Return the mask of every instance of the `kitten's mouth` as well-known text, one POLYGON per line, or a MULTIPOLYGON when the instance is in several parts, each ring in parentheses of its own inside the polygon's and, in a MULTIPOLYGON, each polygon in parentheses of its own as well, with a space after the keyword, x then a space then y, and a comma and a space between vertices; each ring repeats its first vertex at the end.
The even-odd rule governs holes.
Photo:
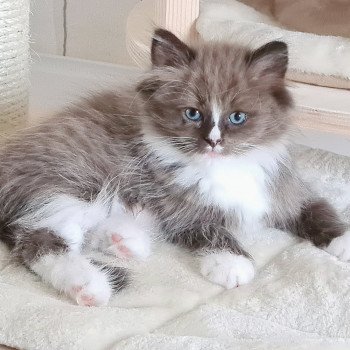
POLYGON ((210 158, 218 158, 222 157, 222 153, 223 149, 221 146, 217 146, 213 148, 209 146, 207 147, 206 148, 206 152, 205 154, 210 158))
POLYGON ((207 153, 208 157, 213 158, 218 158, 223 156, 219 153, 215 151, 210 151, 208 152, 207 153))

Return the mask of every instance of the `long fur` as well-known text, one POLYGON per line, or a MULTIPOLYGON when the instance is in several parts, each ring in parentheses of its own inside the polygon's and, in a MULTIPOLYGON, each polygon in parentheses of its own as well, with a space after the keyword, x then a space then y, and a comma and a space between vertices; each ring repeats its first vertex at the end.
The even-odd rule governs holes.
POLYGON ((272 42, 253 52, 245 48, 215 42, 191 49, 169 32, 157 29, 152 46, 153 67, 133 88, 102 93, 84 101, 36 127, 21 133, 7 145, 0 155, 0 238, 7 243, 22 262, 54 286, 84 305, 106 304, 113 289, 121 289, 127 280, 125 271, 117 268, 115 278, 106 277, 103 270, 79 255, 82 248, 93 241, 96 248, 103 247, 109 252, 146 258, 150 251, 150 233, 157 225, 165 239, 194 251, 207 254, 203 257, 201 270, 211 281, 230 287, 247 282, 255 275, 249 252, 244 251, 235 234, 249 231, 252 227, 276 226, 288 229, 320 246, 328 246, 332 239, 345 233, 345 227, 327 203, 317 199, 296 174, 288 149, 288 136, 291 124, 289 116, 292 100, 285 86, 284 79, 288 61, 287 46, 280 42, 272 42), (244 125, 233 125, 228 117, 236 111, 246 112, 248 119, 244 125), (190 107, 201 112, 202 120, 194 122, 188 119, 185 112, 190 107), (72 275, 85 270, 85 280, 72 275), (94 283, 95 278, 103 282, 103 290, 94 283), (326 224, 322 218, 325 213, 329 219, 326 224), (65 272, 71 262, 77 265, 71 267, 65 272), (149 215, 142 216, 146 209, 149 215))

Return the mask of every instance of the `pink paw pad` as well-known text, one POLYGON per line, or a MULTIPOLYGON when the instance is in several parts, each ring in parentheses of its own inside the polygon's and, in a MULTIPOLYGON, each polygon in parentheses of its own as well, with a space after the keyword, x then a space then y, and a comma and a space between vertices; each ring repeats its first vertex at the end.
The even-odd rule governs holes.
POLYGON ((77 286, 72 288, 72 294, 75 295, 75 298, 78 305, 85 306, 96 306, 97 304, 95 299, 93 296, 86 294, 83 293, 83 287, 81 286, 77 286))
POLYGON ((116 246, 118 252, 120 252, 124 257, 128 258, 132 256, 132 254, 130 250, 125 246, 123 244, 123 237, 117 234, 112 234, 111 236, 113 244, 116 246))
POLYGON ((96 306, 97 304, 95 298, 91 296, 83 294, 77 296, 77 301, 78 305, 87 306, 96 306))

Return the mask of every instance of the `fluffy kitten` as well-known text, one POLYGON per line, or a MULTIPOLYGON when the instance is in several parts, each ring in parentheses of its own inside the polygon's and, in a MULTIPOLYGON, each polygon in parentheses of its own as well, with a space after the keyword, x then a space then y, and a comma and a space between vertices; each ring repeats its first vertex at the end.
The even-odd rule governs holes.
POLYGON ((254 51, 221 43, 209 43, 191 49, 168 31, 158 29, 155 33, 152 44, 152 68, 133 89, 103 93, 65 111, 56 117, 22 134, 5 148, 1 155, 0 186, 1 239, 9 245, 16 258, 54 287, 70 296, 82 305, 105 305, 108 301, 114 288, 121 288, 125 285, 126 270, 115 268, 112 275, 97 263, 87 260, 80 252, 86 244, 120 256, 147 257, 150 252, 150 234, 154 216, 165 239, 198 253, 201 260, 201 273, 211 281, 230 288, 247 283, 254 277, 253 260, 237 240, 237 236, 268 226, 284 228, 345 260, 350 260, 350 233, 327 202, 311 193, 295 173, 288 151, 287 133, 290 127, 289 111, 292 106, 292 100, 285 86, 284 78, 288 63, 287 46, 281 42, 271 42, 254 51))

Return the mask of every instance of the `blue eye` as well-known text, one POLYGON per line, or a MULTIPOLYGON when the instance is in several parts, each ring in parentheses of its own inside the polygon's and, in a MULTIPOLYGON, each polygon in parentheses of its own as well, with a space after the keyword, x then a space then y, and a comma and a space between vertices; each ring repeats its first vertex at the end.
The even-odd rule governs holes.
POLYGON ((202 115, 201 114, 197 109, 193 108, 187 108, 185 111, 185 115, 189 120, 194 121, 200 121, 202 119, 202 115))
POLYGON ((242 112, 234 112, 229 115, 229 120, 232 124, 237 125, 241 125, 245 123, 248 117, 246 113, 242 112))

